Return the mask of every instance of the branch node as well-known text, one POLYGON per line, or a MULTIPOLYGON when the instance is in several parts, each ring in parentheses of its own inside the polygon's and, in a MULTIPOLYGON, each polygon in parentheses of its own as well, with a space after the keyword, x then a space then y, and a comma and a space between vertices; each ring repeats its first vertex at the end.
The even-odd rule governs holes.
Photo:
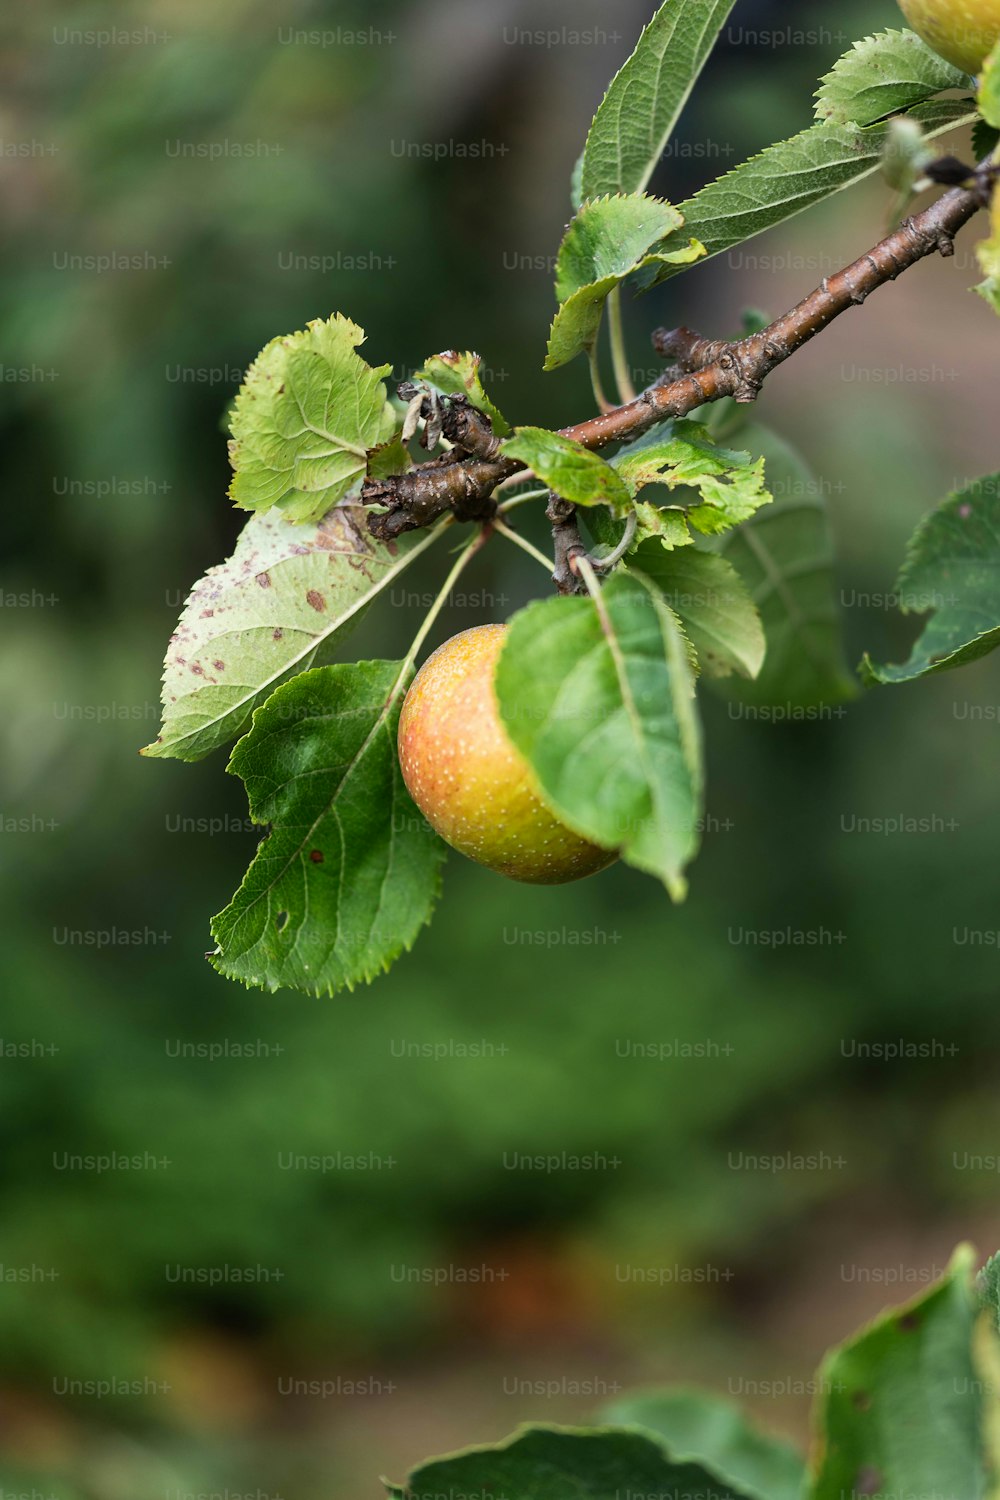
POLYGON ((576 517, 576 507, 552 492, 547 503, 546 516, 551 523, 555 562, 555 568, 552 578, 558 592, 563 595, 571 595, 586 592, 585 585, 578 573, 576 566, 577 560, 586 553, 576 517))
POLYGON ((665 358, 672 359, 683 373, 692 373, 717 360, 721 352, 728 347, 723 341, 711 340, 686 327, 682 326, 671 330, 661 328, 654 331, 652 341, 655 351, 665 358))

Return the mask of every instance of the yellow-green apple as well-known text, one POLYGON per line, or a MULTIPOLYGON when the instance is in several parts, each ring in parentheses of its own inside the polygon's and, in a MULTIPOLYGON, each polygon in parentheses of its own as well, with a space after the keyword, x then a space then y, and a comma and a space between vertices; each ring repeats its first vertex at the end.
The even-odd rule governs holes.
POLYGON ((404 700, 399 721, 398 744, 402 775, 412 798, 437 833, 454 848, 483 865, 516 880, 540 884, 558 884, 584 877, 613 863, 617 853, 591 844, 560 822, 544 804, 528 762, 510 740, 500 719, 494 688, 494 671, 507 629, 504 625, 490 624, 468 629, 444 643, 420 668, 404 700))
POLYGON ((899 0, 902 11, 913 28, 938 54, 970 74, 977 74, 986 58, 1000 39, 1000 0, 899 0))

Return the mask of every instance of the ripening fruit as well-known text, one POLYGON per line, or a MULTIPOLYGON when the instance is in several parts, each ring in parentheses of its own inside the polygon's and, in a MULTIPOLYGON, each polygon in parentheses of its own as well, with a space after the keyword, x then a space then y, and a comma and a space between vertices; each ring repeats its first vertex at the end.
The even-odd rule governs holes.
POLYGON ((901 9, 913 28, 938 54, 970 74, 975 75, 1000 38, 1000 0, 899 0, 901 9))
POLYGON ((530 883, 559 884, 587 876, 613 863, 618 855, 587 842, 558 821, 540 800, 529 764, 511 742, 500 720, 493 687, 494 670, 507 627, 492 623, 466 630, 443 644, 419 670, 405 698, 399 722, 398 745, 403 777, 411 796, 435 831, 450 845, 472 859, 508 877, 530 883))

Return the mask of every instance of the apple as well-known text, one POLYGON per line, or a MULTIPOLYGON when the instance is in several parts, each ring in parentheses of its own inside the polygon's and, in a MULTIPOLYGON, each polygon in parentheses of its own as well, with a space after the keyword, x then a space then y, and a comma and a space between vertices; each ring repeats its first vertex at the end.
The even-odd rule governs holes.
POLYGON ((398 729, 398 749, 403 778, 411 797, 436 832, 453 848, 491 869, 518 881, 540 884, 559 884, 585 877, 615 862, 618 854, 588 842, 559 821, 542 802, 531 767, 510 740, 501 722, 493 686, 494 670, 507 630, 503 624, 487 624, 466 630, 444 643, 420 668, 403 702, 398 729))
POLYGON ((899 0, 901 9, 915 31, 941 56, 969 74, 976 75, 1000 38, 1000 0, 899 0))

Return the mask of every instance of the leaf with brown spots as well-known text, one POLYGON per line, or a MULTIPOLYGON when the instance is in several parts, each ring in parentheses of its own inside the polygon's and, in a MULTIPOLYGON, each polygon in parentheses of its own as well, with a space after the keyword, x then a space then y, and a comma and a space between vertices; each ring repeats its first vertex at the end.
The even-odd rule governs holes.
POLYGON ((245 731, 253 711, 283 680, 329 659, 372 602, 442 531, 409 534, 389 546, 376 541, 365 528, 365 512, 355 506, 338 506, 319 523, 292 526, 275 510, 250 518, 230 559, 211 570, 193 589, 168 648, 163 675, 163 723, 158 739, 142 753, 152 756, 196 760, 245 731))
POLYGON ((809 1500, 841 1500, 844 1495, 926 1495, 942 1500, 974 1500, 986 1492, 981 1430, 982 1382, 978 1375, 973 1346, 980 1307, 972 1284, 973 1251, 966 1245, 957 1251, 945 1276, 908 1305, 882 1315, 866 1329, 827 1356, 819 1372, 815 1425, 817 1456, 809 1500))

